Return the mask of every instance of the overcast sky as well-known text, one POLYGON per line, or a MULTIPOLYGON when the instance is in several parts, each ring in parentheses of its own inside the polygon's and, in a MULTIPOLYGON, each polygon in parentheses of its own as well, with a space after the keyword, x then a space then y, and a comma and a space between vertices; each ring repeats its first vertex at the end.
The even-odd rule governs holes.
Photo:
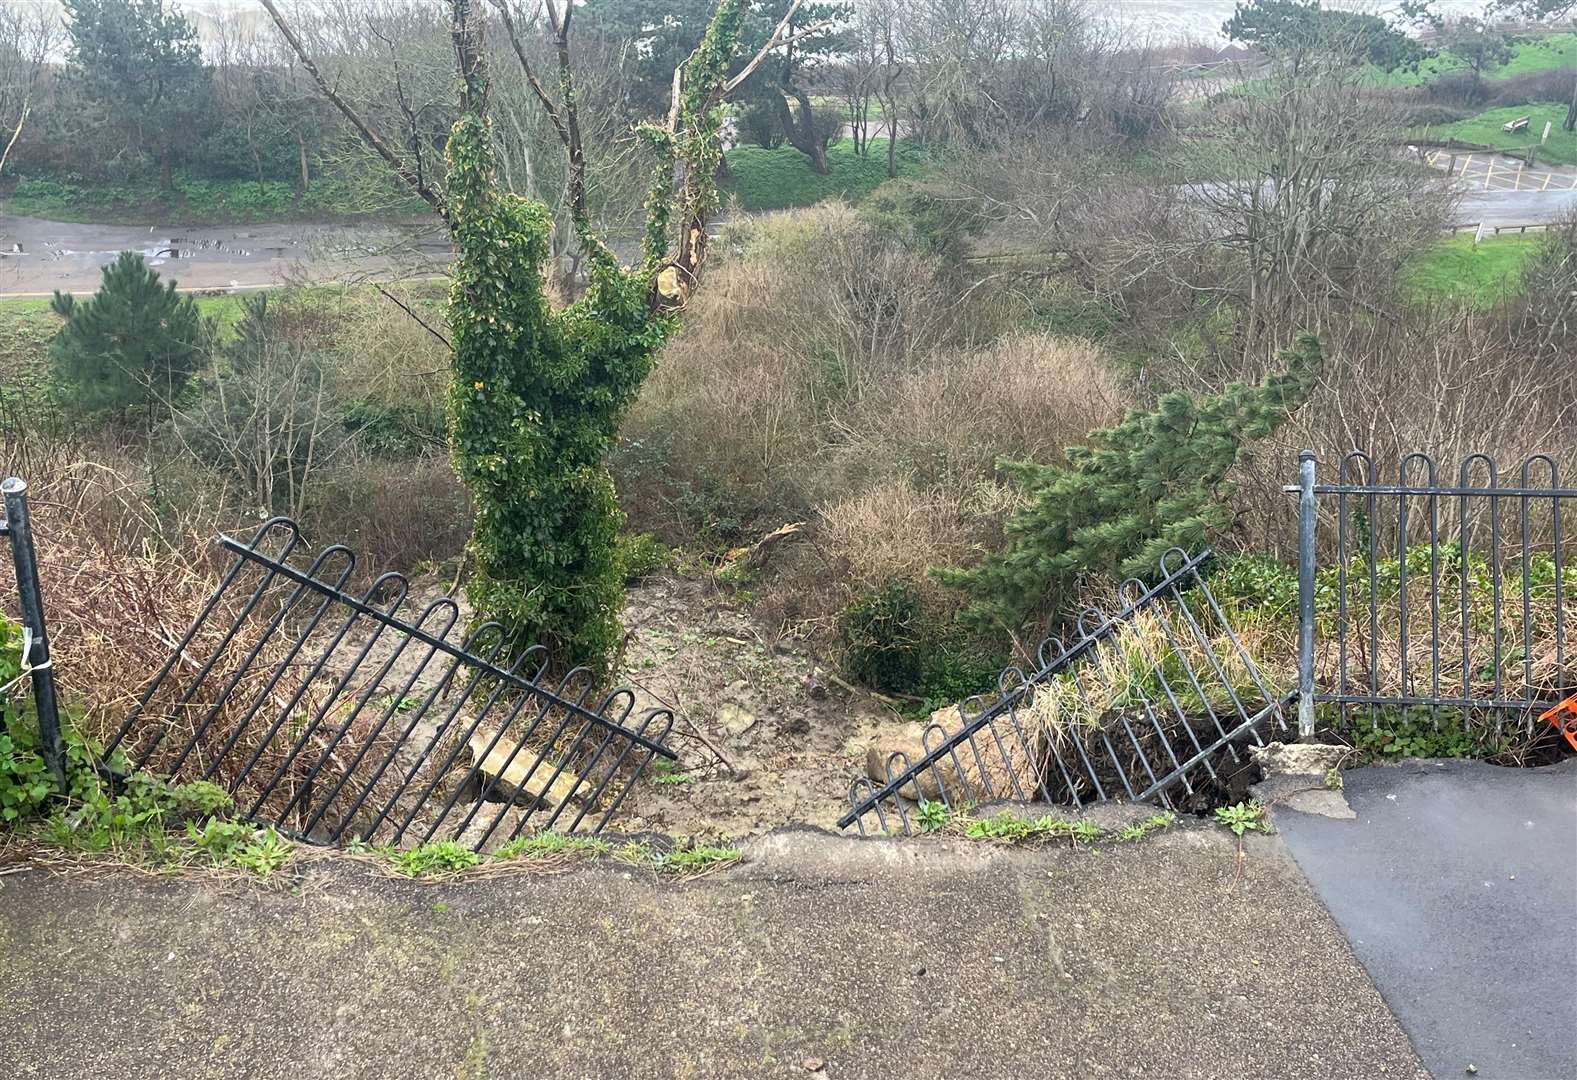
MULTIPOLYGON (((1232 14, 1235 0, 1091 0, 1091 9, 1109 12, 1123 21, 1164 38, 1188 37, 1212 38, 1218 35, 1221 25, 1232 14)), ((201 29, 204 16, 212 17, 240 11, 261 13, 260 5, 254 0, 177 0, 180 7, 197 20, 201 29)), ((1475 14, 1482 10, 1485 0, 1439 0, 1436 7, 1448 13, 1475 14)), ((1336 0, 1330 6, 1383 12, 1395 9, 1397 3, 1356 0, 1346 3, 1336 0)), ((0 0, 0 3, 57 6, 57 0, 0 0)), ((412 2, 433 2, 433 0, 412 0, 412 2)))

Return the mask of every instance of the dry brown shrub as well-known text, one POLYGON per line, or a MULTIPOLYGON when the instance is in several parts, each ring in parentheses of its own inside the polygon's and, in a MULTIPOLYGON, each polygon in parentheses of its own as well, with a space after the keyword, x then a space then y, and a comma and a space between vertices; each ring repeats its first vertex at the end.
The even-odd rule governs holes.
POLYGON ((882 239, 845 207, 831 206, 749 223, 729 236, 733 254, 720 262, 687 313, 684 329, 664 350, 625 426, 626 445, 615 461, 616 476, 634 523, 679 538, 716 522, 696 521, 698 494, 724 505, 715 516, 737 526, 806 513, 815 499, 813 470, 826 448, 840 440, 837 416, 843 416, 938 351, 968 341, 972 332, 956 289, 937 264, 882 239))
POLYGON ((997 457, 1057 457, 1063 447, 1119 413, 1120 388, 1094 347, 1041 334, 1002 334, 1001 314, 989 293, 957 279, 940 263, 887 240, 845 206, 828 206, 747 223, 728 234, 723 258, 687 313, 685 328, 667 347, 630 416, 614 471, 633 524, 677 540, 693 538, 698 527, 733 539, 808 516, 894 478, 921 489, 943 484, 959 497, 993 474, 997 457))
POLYGON ((436 451, 406 460, 366 457, 352 459, 337 470, 309 501, 300 524, 313 541, 345 544, 358 554, 357 583, 387 569, 415 572, 425 565, 444 562, 461 554, 470 536, 472 516, 469 498, 446 452, 436 451))
POLYGON ((818 508, 818 540, 854 593, 876 588, 891 580, 904 581, 933 598, 941 589, 928 579, 928 567, 956 564, 971 557, 978 529, 966 498, 958 491, 936 486, 921 491, 900 479, 889 479, 859 493, 818 508))
MULTIPOLYGON (((54 670, 71 722, 92 739, 107 741, 115 735, 171 656, 173 669, 127 732, 123 746, 135 762, 156 746, 149 766, 170 769, 206 717, 213 716, 179 770, 179 779, 192 780, 208 769, 246 808, 279 772, 270 807, 281 808, 324 754, 337 769, 366 748, 367 772, 395 747, 397 731, 373 732, 375 713, 352 724, 330 753, 324 737, 308 743, 294 759, 288 754, 294 734, 286 725, 270 735, 268 729, 306 679, 317 645, 289 655, 298 610, 273 634, 258 633, 281 601, 277 595, 252 614, 252 629, 221 649, 225 633, 251 588, 230 589, 176 656, 176 648, 211 598, 229 557, 214 541, 220 532, 247 539, 257 527, 258 511, 238 510, 210 474, 184 463, 153 463, 154 454, 109 430, 86 439, 31 440, 14 461, 25 466, 54 670), (246 721, 255 702, 267 719, 246 721), (199 685, 194 678, 212 656, 214 662, 199 685), (240 768, 257 751, 257 763, 243 776, 240 768), (229 754, 219 751, 234 738, 229 754)), ((355 530, 372 548, 351 588, 370 578, 377 563, 410 557, 415 545, 427 545, 432 558, 463 545, 469 519, 463 498, 443 504, 443 481, 455 486, 446 458, 414 462, 382 463, 368 499, 344 483, 327 496, 336 517, 320 524, 360 522, 355 530)), ((14 577, 0 573, 0 610, 16 612, 14 577)), ((379 780, 373 803, 392 792, 393 776, 379 780)), ((315 708, 314 692, 307 692, 292 712, 315 708)), ((325 527, 324 540, 341 539, 325 527)))
MULTIPOLYGON (((26 477, 56 676, 68 704, 82 711, 83 727, 91 734, 102 736, 125 714, 207 599, 217 579, 217 559, 210 543, 215 522, 204 506, 187 504, 180 514, 163 521, 149 504, 141 462, 97 449, 98 461, 72 460, 85 447, 64 448, 53 469, 35 457, 26 477)), ((0 574, 0 603, 14 611, 14 579, 0 574)))
POLYGON ((1068 446, 1084 441, 1091 429, 1115 422, 1123 413, 1122 389, 1109 361, 1092 343, 1038 333, 1014 334, 962 355, 937 354, 883 386, 840 417, 837 427, 843 443, 833 452, 840 466, 832 475, 840 481, 862 473, 898 472, 912 475, 920 484, 970 485, 993 474, 998 458, 1056 462, 1068 446))
MULTIPOLYGON (((414 408, 441 418, 449 379, 450 350, 434 334, 382 296, 362 290, 345 294, 326 309, 333 315, 332 337, 326 342, 336 353, 330 372, 334 393, 341 400, 363 399, 389 407, 414 408)), ((421 316, 422 320, 441 333, 447 333, 441 291, 431 284, 390 284, 386 290, 421 316)))

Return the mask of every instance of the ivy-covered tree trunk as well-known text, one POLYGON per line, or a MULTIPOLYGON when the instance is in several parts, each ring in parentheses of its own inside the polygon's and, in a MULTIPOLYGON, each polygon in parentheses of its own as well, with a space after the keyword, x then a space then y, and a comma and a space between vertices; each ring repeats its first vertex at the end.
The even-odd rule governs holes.
POLYGON ((555 312, 545 294, 543 268, 549 252, 550 215, 543 204, 503 192, 496 181, 493 142, 484 107, 485 77, 479 69, 467 74, 469 106, 448 140, 448 209, 456 252, 449 312, 453 348, 450 424, 457 469, 473 495, 476 513, 472 543, 475 567, 468 594, 478 613, 505 624, 521 643, 545 642, 563 662, 600 664, 617 641, 623 580, 617 562, 617 537, 623 520, 604 458, 663 338, 666 321, 651 312, 645 275, 627 273, 584 226, 582 239, 593 260, 589 287, 580 301, 555 312))
POLYGON ((668 123, 641 129, 657 158, 641 267, 626 271, 592 230, 584 204, 584 167, 568 38, 577 4, 543 0, 559 66, 556 96, 536 76, 507 4, 496 9, 529 85, 567 149, 571 178, 566 197, 591 273, 581 300, 555 311, 545 294, 551 220, 544 204, 501 191, 488 112, 486 61, 472 0, 450 0, 461 113, 447 143, 447 186, 439 192, 326 79, 273 0, 259 1, 322 94, 402 180, 445 220, 455 248, 449 319, 454 352, 448 416, 456 466, 474 499, 473 574, 467 591, 479 618, 501 622, 519 649, 533 642, 548 645, 559 664, 604 665, 617 642, 623 592, 616 540, 623 520, 604 459, 671 323, 670 311, 683 305, 700 273, 708 216, 716 209, 722 102, 785 37, 802 0, 791 0, 775 31, 740 73, 729 75, 748 0, 719 0, 700 45, 675 75, 668 123))

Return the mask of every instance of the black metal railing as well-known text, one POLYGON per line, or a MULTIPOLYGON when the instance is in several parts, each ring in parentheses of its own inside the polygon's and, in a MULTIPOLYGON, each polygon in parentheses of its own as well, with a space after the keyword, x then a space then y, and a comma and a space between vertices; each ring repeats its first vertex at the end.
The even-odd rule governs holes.
POLYGON ((954 726, 933 722, 924 729, 917 755, 895 750, 850 783, 849 809, 838 825, 912 832, 914 815, 931 802, 949 810, 1006 800, 1080 806, 1117 797, 1174 806, 1203 789, 1222 790, 1244 763, 1243 748, 1287 727, 1281 711, 1293 694, 1268 685, 1199 573, 1210 552, 1190 557, 1175 549, 1162 560, 1156 584, 1129 581, 1118 591, 1116 615, 1087 610, 1078 620, 1073 641, 1049 638, 1040 645, 1033 675, 1012 667, 1001 673, 996 701, 962 703, 954 726))
POLYGON ((487 622, 465 633, 460 607, 444 595, 413 609, 410 581, 397 573, 382 574, 357 596, 345 589, 357 566, 354 554, 339 544, 322 549, 304 567, 294 557, 301 538, 295 523, 277 517, 263 524, 248 542, 221 536, 220 544, 235 557, 218 586, 105 749, 123 752, 132 766, 179 779, 216 781, 234 795, 241 817, 270 823, 309 842, 409 844, 452 838, 480 850, 537 830, 600 831, 609 823, 652 758, 675 756, 663 743, 674 719, 667 710, 648 709, 633 720, 634 692, 620 688, 589 703, 596 679, 583 667, 552 679, 549 657, 540 645, 513 652, 503 626, 487 622))
MULTIPOLYGON (((65 754, 43 598, 38 573, 26 484, 21 478, 11 477, 0 483, 4 514, 0 519, 0 537, 7 540, 14 568, 23 638, 20 660, 24 676, 30 680, 43 757, 59 790, 66 791, 65 754)), ((0 688, 0 700, 8 694, 10 687, 0 688)))
POLYGON ((1534 724, 1537 714, 1577 691, 1577 656, 1572 651, 1571 630, 1577 623, 1576 488, 1562 486, 1559 465, 1546 454, 1526 458, 1510 479, 1484 454, 1467 457, 1452 476, 1443 476, 1433 457, 1417 453, 1401 458, 1393 481, 1382 480, 1369 456, 1357 451, 1341 460, 1335 483, 1320 483, 1313 453, 1300 456, 1300 483, 1286 490, 1299 496, 1300 733, 1313 735, 1319 705, 1336 707, 1345 722, 1351 709, 1362 707, 1376 724, 1383 710, 1423 709, 1439 724, 1441 710, 1459 711, 1464 725, 1534 724))

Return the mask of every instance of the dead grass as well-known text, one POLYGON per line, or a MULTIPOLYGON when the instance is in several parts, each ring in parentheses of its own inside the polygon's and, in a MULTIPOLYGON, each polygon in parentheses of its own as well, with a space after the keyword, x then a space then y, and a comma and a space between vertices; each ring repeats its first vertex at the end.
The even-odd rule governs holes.
POLYGON ((694 543, 697 534, 743 545, 788 521, 812 521, 808 549, 784 554, 761 589, 762 611, 775 621, 829 626, 832 615, 860 593, 895 579, 916 587, 939 620, 947 620, 957 601, 930 580, 930 567, 966 563, 999 542, 1001 523, 1017 504, 1018 494, 995 479, 998 458, 1059 459, 1065 447, 1121 415, 1124 388, 1107 359, 1091 343, 1013 330, 987 289, 976 289, 936 262, 889 242, 846 207, 831 206, 750 223, 724 240, 727 256, 717 265, 633 409, 614 471, 632 524, 676 543, 694 543))

